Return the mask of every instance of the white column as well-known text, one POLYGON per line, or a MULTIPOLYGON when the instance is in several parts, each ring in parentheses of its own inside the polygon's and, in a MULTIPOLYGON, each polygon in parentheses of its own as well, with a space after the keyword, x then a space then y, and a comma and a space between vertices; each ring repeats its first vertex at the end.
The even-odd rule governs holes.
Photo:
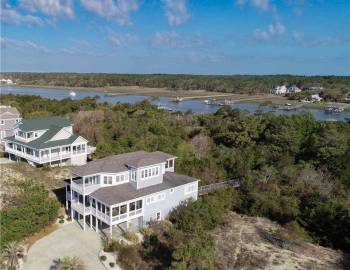
POLYGON ((99 228, 98 230, 99 224, 99 220, 96 216, 95 218, 96 224, 96 232, 98 232, 99 228))
POLYGON ((83 183, 83 229, 85 232, 85 179, 86 178, 82 177, 83 183))
MULTIPOLYGON (((90 228, 92 228, 92 214, 90 214, 90 228)), ((90 203, 91 203, 91 202, 90 201, 90 203)))
POLYGON ((71 218, 73 221, 73 211, 72 206, 73 202, 73 198, 72 183, 72 176, 71 174, 70 182, 70 186, 71 200, 71 218))

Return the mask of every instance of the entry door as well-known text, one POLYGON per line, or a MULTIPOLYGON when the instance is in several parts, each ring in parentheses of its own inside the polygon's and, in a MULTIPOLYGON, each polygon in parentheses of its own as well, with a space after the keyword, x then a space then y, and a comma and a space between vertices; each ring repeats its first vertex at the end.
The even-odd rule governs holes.
POLYGON ((157 221, 161 220, 161 212, 157 212, 156 215, 156 219, 157 221))

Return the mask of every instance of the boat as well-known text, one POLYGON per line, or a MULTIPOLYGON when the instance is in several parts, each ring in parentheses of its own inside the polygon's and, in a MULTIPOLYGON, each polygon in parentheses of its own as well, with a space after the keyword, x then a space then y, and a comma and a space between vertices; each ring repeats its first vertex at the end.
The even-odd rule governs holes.
POLYGON ((178 103, 184 100, 182 99, 184 98, 178 97, 177 97, 173 100, 171 101, 176 102, 178 103))
POLYGON ((344 111, 344 107, 332 106, 328 106, 325 108, 325 112, 329 114, 339 114, 343 112, 344 111))
POLYGON ((165 105, 162 104, 158 104, 157 109, 160 110, 169 111, 169 112, 173 111, 173 109, 165 106, 165 105))
POLYGON ((210 99, 208 100, 204 100, 204 103, 207 105, 217 105, 217 103, 215 99, 210 99))
POLYGON ((70 91, 69 94, 71 97, 75 97, 76 95, 77 94, 73 91, 70 91))
POLYGON ((287 110, 285 111, 295 110, 299 107, 297 106, 293 106, 292 104, 288 103, 284 104, 286 105, 281 106, 280 105, 278 109, 281 110, 287 110))

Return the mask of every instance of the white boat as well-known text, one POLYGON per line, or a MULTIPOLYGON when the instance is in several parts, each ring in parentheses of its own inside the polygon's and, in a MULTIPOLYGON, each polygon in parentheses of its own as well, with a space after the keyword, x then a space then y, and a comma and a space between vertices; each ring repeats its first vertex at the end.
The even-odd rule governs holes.
POLYGON ((69 95, 72 97, 75 97, 76 95, 77 94, 73 91, 70 91, 69 95))

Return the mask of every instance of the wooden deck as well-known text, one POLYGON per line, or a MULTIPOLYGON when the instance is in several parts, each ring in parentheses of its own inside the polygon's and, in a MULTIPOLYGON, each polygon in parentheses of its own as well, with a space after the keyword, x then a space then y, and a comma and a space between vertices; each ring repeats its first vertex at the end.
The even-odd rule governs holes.
POLYGON ((225 188, 230 187, 236 188, 240 187, 240 181, 237 179, 231 179, 222 182, 216 183, 211 184, 199 187, 198 190, 198 194, 199 196, 204 195, 216 190, 225 188))

